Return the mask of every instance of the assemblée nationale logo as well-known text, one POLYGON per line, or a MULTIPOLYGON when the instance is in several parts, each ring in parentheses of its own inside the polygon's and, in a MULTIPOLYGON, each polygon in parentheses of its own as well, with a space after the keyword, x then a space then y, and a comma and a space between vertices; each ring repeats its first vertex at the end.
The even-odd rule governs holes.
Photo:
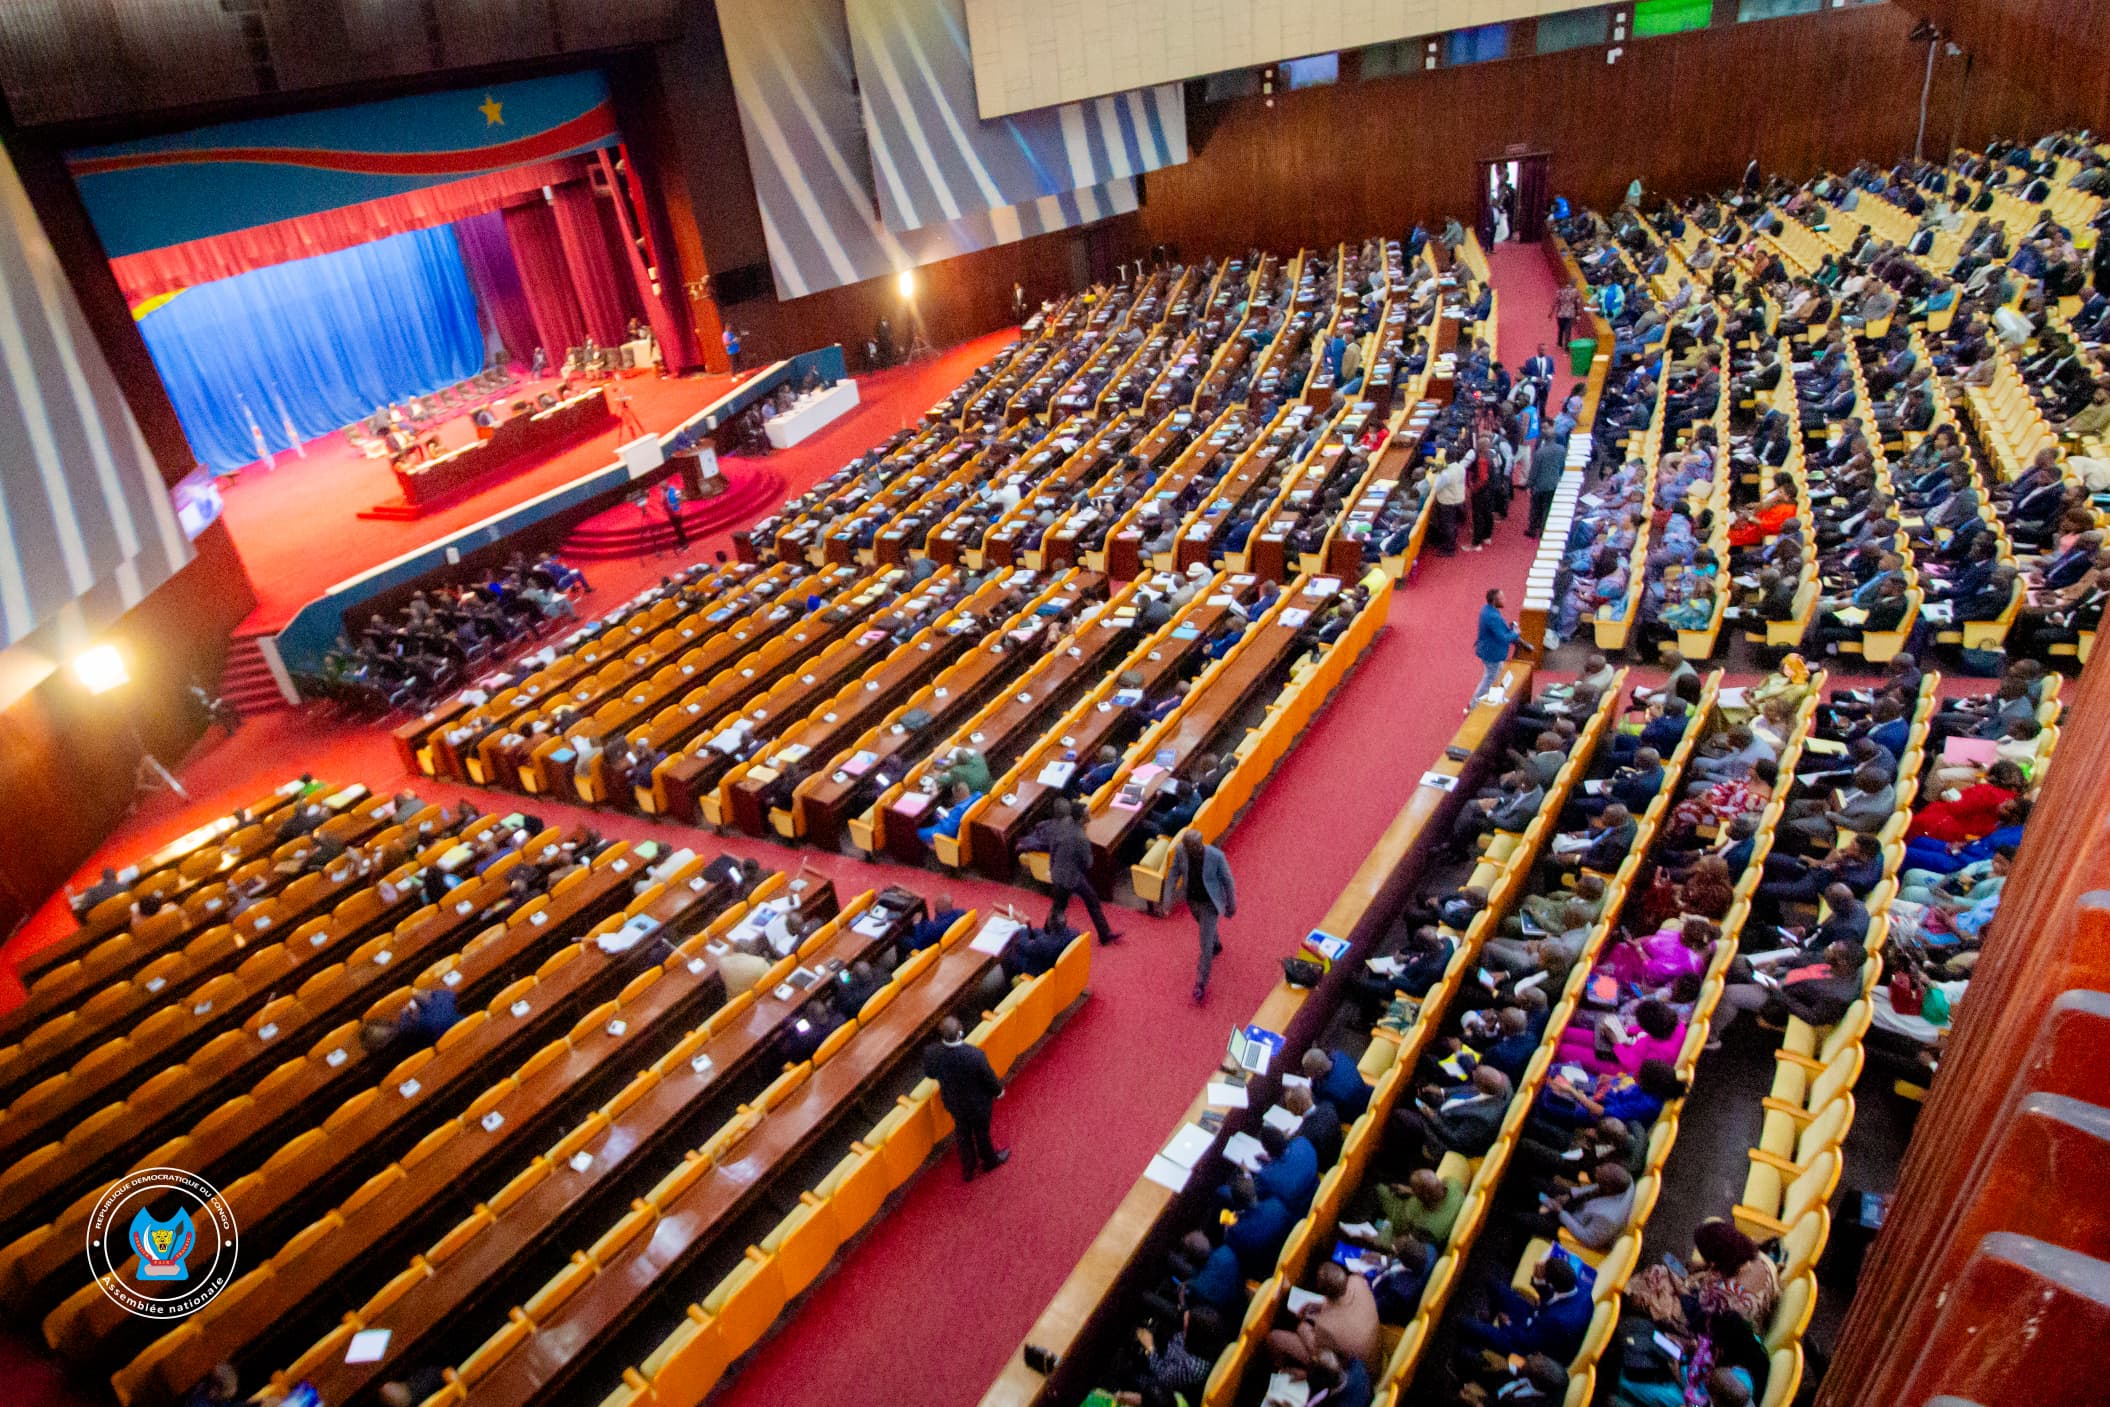
POLYGON ((219 1191, 202 1177, 184 1170, 164 1167, 139 1170, 116 1181, 98 1201, 86 1229, 87 1257, 98 1284, 114 1302, 135 1316, 176 1320, 201 1310, 231 1282, 236 1272, 239 1235, 231 1209, 219 1191))

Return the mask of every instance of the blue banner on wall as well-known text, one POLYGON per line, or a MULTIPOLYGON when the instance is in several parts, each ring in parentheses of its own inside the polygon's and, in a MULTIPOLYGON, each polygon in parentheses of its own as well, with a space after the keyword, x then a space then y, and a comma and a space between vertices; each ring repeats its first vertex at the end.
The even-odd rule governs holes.
POLYGON ((586 72, 219 125, 70 153, 67 161, 107 253, 115 258, 615 144, 618 139, 607 83, 599 72, 586 72))

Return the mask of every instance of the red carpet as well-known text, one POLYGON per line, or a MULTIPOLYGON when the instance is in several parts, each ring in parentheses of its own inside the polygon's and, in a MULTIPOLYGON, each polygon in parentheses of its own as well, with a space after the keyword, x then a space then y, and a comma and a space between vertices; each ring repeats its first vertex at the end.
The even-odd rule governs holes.
MULTIPOLYGON (((635 437, 618 429, 583 442, 550 461, 419 520, 398 522, 358 518, 358 511, 401 494, 386 460, 369 460, 349 447, 341 432, 310 443, 307 458, 280 454, 273 470, 253 468, 223 487, 225 516, 260 603, 241 629, 250 634, 282 627, 298 609, 336 583, 610 463, 617 443, 635 437)), ((725 375, 676 380, 643 375, 618 382, 647 430, 665 431, 727 393, 736 382, 725 375)), ((471 431, 463 417, 441 431, 447 443, 465 442, 471 431)))
MULTIPOLYGON (((997 1134, 1017 1155, 1002 1173, 963 1188, 951 1163, 934 1166, 744 1368, 721 1400, 744 1407, 791 1402, 973 1404, 1187 1104, 1221 1051, 1227 1025, 1247 1017, 1279 976, 1278 957, 1318 920, 1454 728, 1478 671, 1471 654, 1475 610, 1489 585, 1519 591, 1531 556, 1520 496, 1486 553, 1430 559, 1401 594, 1399 614, 1238 825, 1226 846, 1241 892, 1206 1008, 1189 1002, 1195 946, 1191 923, 1118 911, 1129 941, 1094 953, 1093 997, 1022 1073, 998 1111, 997 1134)), ((216 740, 182 769, 198 801, 180 812, 157 802, 104 848, 112 856, 133 856, 244 800, 297 765, 324 777, 392 788, 401 774, 387 736, 375 730, 348 733, 293 712, 251 722, 234 745, 216 740)), ((1002 342, 986 338, 931 362, 869 378, 861 412, 771 462, 793 493, 918 413, 1002 342)), ((945 886, 941 879, 744 838, 700 841, 783 869, 810 858, 847 892, 903 880, 929 895, 947 888, 965 905, 1015 901, 1037 910, 1043 899, 977 880, 945 886)), ((1535 248, 1496 252, 1506 325, 1500 353, 1513 366, 1550 334, 1552 280, 1535 248)), ((660 571, 657 563, 599 564, 592 573, 600 599, 611 602, 660 571)), ((597 813, 588 819, 609 834, 696 841, 696 833, 597 813)), ((66 930, 66 918, 49 905, 10 948, 18 952, 66 930)), ((494 796, 417 782, 421 794, 494 796)), ((540 806, 552 824, 574 818, 565 806, 540 806)))

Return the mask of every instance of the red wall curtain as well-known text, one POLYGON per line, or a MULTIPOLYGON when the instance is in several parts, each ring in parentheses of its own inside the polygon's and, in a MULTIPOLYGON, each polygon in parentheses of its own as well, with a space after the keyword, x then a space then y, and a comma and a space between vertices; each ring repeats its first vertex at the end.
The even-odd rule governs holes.
POLYGON ((544 349, 552 371, 561 363, 569 349, 583 342, 588 328, 565 257, 556 216, 549 205, 539 199, 503 210, 504 227, 536 330, 538 344, 544 349))
POLYGON ((616 279, 608 241, 591 187, 583 180, 556 187, 551 208, 561 249, 586 330, 604 348, 622 343, 626 320, 622 291, 616 279))
POLYGON ((503 213, 494 210, 457 221, 453 227, 482 313, 488 325, 495 330, 509 360, 520 365, 529 363, 540 340, 531 307, 506 234, 503 213))
POLYGON ((679 291, 666 285, 672 270, 661 269, 662 289, 654 293, 646 247, 653 242, 650 230, 636 228, 633 221, 634 208, 630 202, 640 190, 633 169, 628 193, 619 183, 621 179, 606 150, 595 153, 616 198, 611 203, 618 226, 617 232, 631 280, 658 342, 664 365, 677 371, 700 367, 682 312, 669 296, 679 291))
POLYGON ((592 157, 568 157, 556 161, 540 162, 349 206, 174 245, 110 261, 128 303, 136 305, 150 297, 280 263, 338 250, 411 230, 445 224, 498 208, 530 191, 580 181, 592 157))

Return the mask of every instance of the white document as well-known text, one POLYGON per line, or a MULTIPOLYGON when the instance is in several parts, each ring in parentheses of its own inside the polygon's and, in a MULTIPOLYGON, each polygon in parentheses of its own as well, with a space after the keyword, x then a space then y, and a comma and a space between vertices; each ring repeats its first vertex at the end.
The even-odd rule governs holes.
POLYGON ((365 1329, 354 1334, 348 1344, 344 1361, 348 1364, 357 1364, 380 1361, 385 1355, 393 1332, 386 1329, 365 1329))
POLYGON ((1231 1108, 1247 1108, 1249 1103, 1248 1094, 1244 1086, 1225 1082, 1212 1082, 1207 1087, 1205 1101, 1208 1105, 1231 1108))
POLYGON ((993 956, 1001 956, 1014 936, 1023 926, 1016 921, 1000 915, 991 917, 982 927, 970 944, 971 950, 993 956))
POLYGON ((1264 1161, 1265 1147, 1253 1136, 1242 1131, 1233 1135, 1226 1144, 1224 1151, 1226 1158, 1247 1172, 1256 1172, 1264 1161))
POLYGON ((1311 1291, 1292 1286, 1288 1291, 1286 1301, 1287 1307, 1292 1314, 1301 1315, 1307 1306, 1323 1303, 1324 1297, 1311 1291))
POLYGON ((1270 1107, 1263 1116, 1263 1123, 1267 1126, 1276 1129, 1286 1137, 1293 1136, 1301 1124, 1302 1117, 1278 1105, 1270 1107))
POLYGON ((1160 1155, 1154 1155, 1146 1168, 1145 1179, 1177 1192, 1183 1190, 1189 1178, 1191 1170, 1181 1166, 1160 1155))
POLYGON ((1434 771, 1423 772, 1419 785, 1432 787, 1441 791, 1448 792, 1455 790, 1459 780, 1458 776, 1434 771))

